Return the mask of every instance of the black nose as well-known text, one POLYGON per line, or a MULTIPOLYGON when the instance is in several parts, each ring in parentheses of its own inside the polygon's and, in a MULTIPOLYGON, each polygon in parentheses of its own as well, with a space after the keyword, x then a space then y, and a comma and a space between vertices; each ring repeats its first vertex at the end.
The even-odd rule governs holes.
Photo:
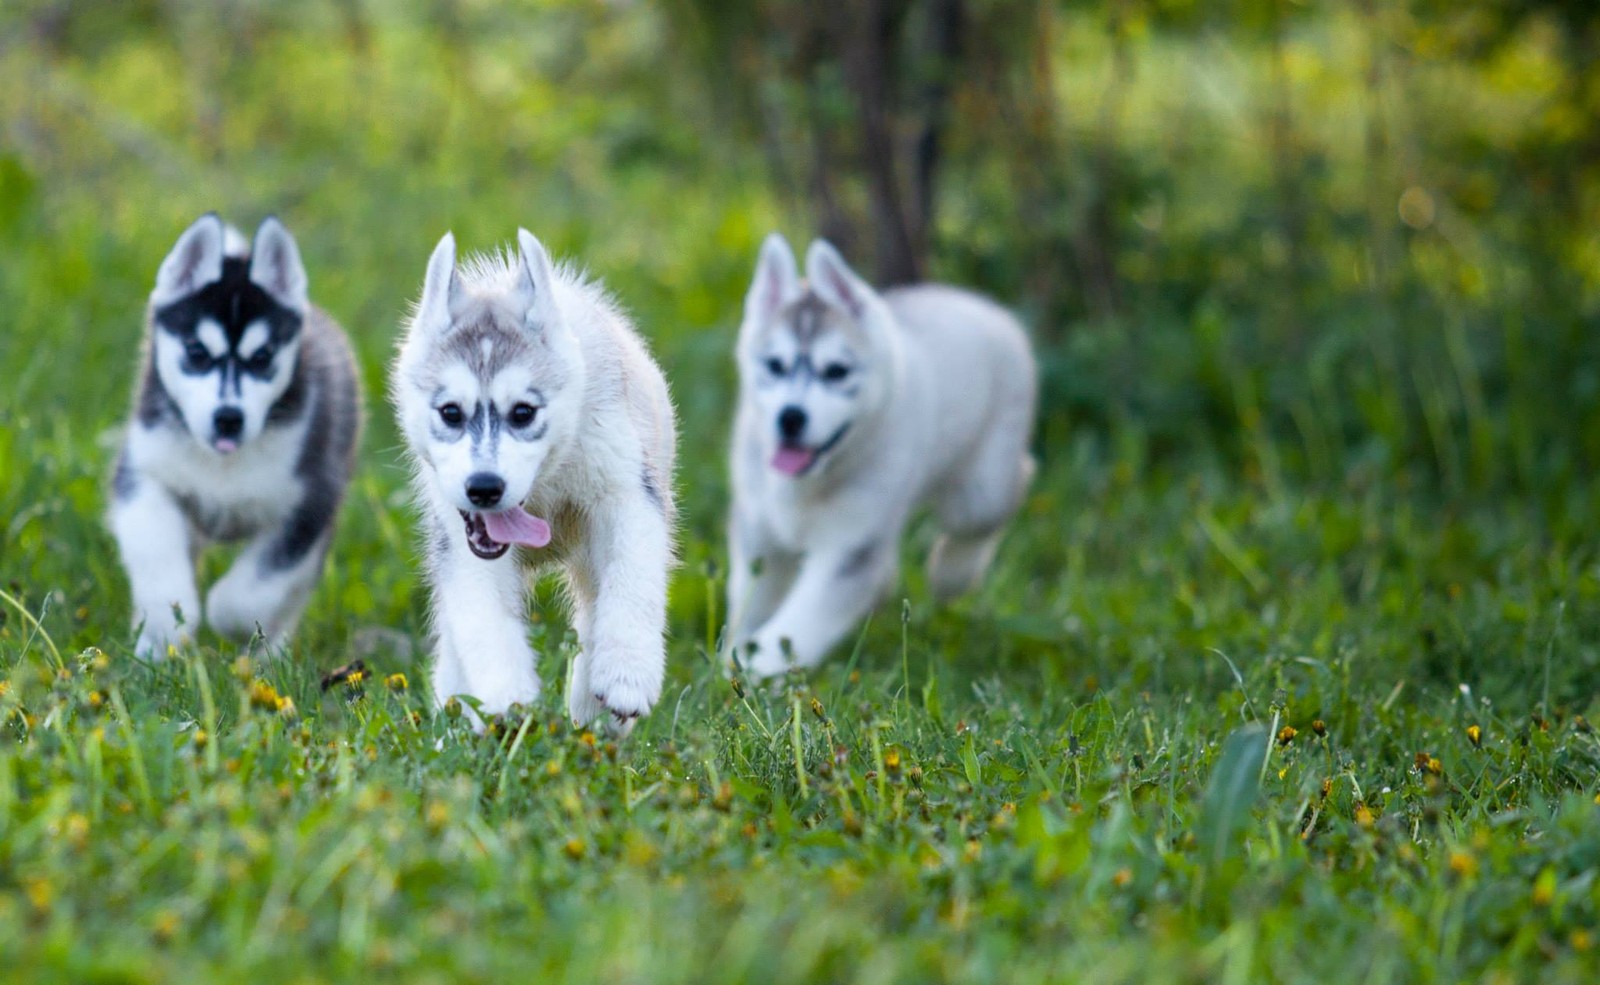
POLYGON ((801 407, 791 405, 783 408, 778 415, 777 423, 779 432, 782 438, 790 440, 797 439, 804 431, 807 421, 807 414, 801 407))
POLYGON ((468 498, 474 505, 487 508, 497 505, 500 501, 505 489, 505 481, 494 473, 478 472, 470 475, 466 481, 466 492, 468 498))
POLYGON ((217 409, 214 414, 213 425, 218 436, 224 438, 236 438, 242 433, 244 422, 244 414, 238 407, 225 406, 217 409))

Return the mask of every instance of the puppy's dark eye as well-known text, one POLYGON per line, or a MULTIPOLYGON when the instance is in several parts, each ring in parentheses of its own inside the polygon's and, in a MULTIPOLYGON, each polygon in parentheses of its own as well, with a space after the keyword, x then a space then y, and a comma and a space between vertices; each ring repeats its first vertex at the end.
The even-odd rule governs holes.
POLYGON ((537 408, 529 403, 517 403, 511 409, 507 417, 509 424, 515 428, 523 428, 532 424, 536 418, 537 408))
POLYGON ((845 364, 836 362, 827 364, 822 371, 821 379, 827 382, 839 382, 846 378, 851 372, 851 368, 845 364))
POLYGON ((194 369, 206 369, 211 363, 211 356, 209 351, 204 345, 197 341, 191 341, 186 344, 184 353, 186 362, 194 369))
POLYGON ((438 408, 438 413, 442 422, 449 427, 459 427, 464 423, 465 415, 460 405, 455 403, 448 403, 438 408))
POLYGON ((765 366, 768 372, 775 376, 780 376, 784 375, 784 366, 781 360, 775 357, 765 360, 765 366))
POLYGON ((271 346, 262 346, 245 361, 245 368, 254 373, 264 373, 270 369, 275 354, 271 346))

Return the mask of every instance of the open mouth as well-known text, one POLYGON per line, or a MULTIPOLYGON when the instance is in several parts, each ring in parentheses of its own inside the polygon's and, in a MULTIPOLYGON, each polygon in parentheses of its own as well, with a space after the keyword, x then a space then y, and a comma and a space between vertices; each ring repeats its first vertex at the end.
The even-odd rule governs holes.
POLYGON ((791 477, 800 477, 812 470, 820 459, 837 445, 851 425, 845 423, 831 437, 820 445, 812 447, 786 442, 780 444, 771 461, 771 467, 791 477))
POLYGON ((505 554, 511 545, 493 540, 489 535, 483 514, 460 511, 465 523, 467 544, 473 553, 480 558, 488 560, 495 559, 505 554))
POLYGON ((534 548, 543 548, 550 543, 552 532, 548 522, 527 512, 519 507, 491 513, 459 511, 464 519, 468 546, 477 557, 487 560, 493 560, 505 554, 513 544, 534 548))
POLYGON ((212 442, 213 448, 219 453, 225 455, 231 454, 239 448, 239 443, 236 439, 219 437, 212 442))

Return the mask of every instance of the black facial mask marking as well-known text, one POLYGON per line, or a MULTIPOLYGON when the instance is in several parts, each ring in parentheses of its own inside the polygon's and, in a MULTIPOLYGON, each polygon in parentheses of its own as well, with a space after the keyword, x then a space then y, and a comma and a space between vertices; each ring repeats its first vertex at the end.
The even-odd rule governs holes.
POLYGON ((182 298, 156 310, 154 320, 159 329, 167 332, 186 347, 180 370, 187 375, 200 376, 221 370, 221 396, 240 393, 242 375, 264 380, 272 376, 274 365, 272 355, 296 338, 302 326, 302 316, 278 302, 248 277, 249 259, 239 257, 225 257, 221 278, 182 298), (207 318, 221 326, 229 347, 221 356, 214 355, 197 338, 198 325, 207 318), (268 327, 268 340, 247 359, 240 358, 238 347, 246 330, 256 322, 268 327))

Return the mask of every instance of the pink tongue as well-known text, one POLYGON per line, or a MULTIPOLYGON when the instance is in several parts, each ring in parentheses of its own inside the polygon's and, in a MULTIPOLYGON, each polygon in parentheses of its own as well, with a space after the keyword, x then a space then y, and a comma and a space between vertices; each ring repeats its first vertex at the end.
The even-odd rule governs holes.
POLYGON ((814 460, 816 454, 809 449, 781 447, 775 453, 771 463, 772 467, 790 476, 798 475, 810 466, 814 460))
POLYGON ((543 548, 551 541, 551 528, 545 520, 534 516, 519 507, 504 511, 482 514, 488 536, 499 544, 517 544, 534 548, 543 548))
POLYGON ((238 449, 238 443, 231 439, 219 438, 214 443, 215 448, 219 453, 228 454, 238 449))

